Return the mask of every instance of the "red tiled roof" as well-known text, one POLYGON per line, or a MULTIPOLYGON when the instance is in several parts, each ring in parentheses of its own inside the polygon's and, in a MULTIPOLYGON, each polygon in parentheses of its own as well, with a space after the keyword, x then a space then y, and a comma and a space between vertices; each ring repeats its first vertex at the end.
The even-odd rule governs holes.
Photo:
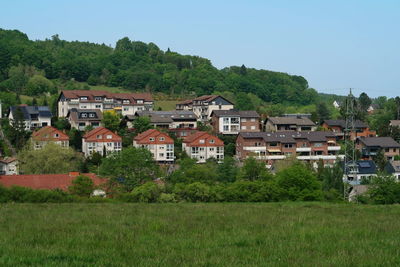
POLYGON ((174 144, 174 140, 167 134, 159 131, 155 129, 150 129, 136 136, 134 139, 138 144, 174 144), (164 140, 162 141, 161 142, 160 137, 164 137, 164 140), (154 138, 154 141, 150 141, 150 138, 154 138))
POLYGON ((183 141, 188 146, 197 146, 201 147, 201 146, 205 147, 214 146, 224 146, 224 144, 222 140, 221 140, 217 137, 205 132, 200 131, 196 133, 186 137, 183 141), (200 143, 201 138, 203 141, 204 139, 204 143, 200 143))
POLYGON ((83 136, 83 140, 84 138, 86 142, 121 142, 122 140, 122 138, 118 135, 106 128, 102 127, 98 127, 98 128, 92 130, 87 133, 83 136), (112 136, 111 139, 107 139, 107 135, 111 135, 112 136))
MULTIPOLYGON (((27 187, 33 189, 49 189, 47 190, 57 189, 57 188, 62 190, 67 191, 72 182, 80 173, 78 172, 74 172, 67 174, 58 174, 24 175, 4 175, 0 176, 0 184, 6 187, 16 186, 27 187)), ((105 183, 107 181, 98 177, 92 173, 83 173, 82 175, 86 176, 92 179, 95 186, 99 186, 105 183)))
POLYGON ((35 141, 68 141, 70 137, 61 131, 51 126, 46 126, 34 132, 33 131, 32 138, 35 141), (57 133, 59 135, 56 137, 57 133))
POLYGON ((189 104, 193 102, 194 101, 211 101, 216 98, 220 96, 218 95, 205 95, 192 99, 183 101, 177 104, 183 105, 181 104, 189 104))

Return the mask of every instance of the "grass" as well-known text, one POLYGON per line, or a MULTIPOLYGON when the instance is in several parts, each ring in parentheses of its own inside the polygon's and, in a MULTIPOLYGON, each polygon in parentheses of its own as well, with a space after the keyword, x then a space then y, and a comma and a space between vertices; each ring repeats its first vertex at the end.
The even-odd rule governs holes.
POLYGON ((168 111, 175 110, 176 106, 177 103, 181 101, 178 100, 158 100, 160 101, 155 101, 154 106, 155 104, 154 110, 158 110, 160 108, 164 111, 168 111))
POLYGON ((400 229, 400 206, 371 206, 316 203, 227 204, 111 204, 4 204, 0 206, 0 266, 86 266, 90 265, 103 266, 262 266, 270 265, 289 266, 355 266, 364 265, 395 266, 400 264, 400 240, 398 236, 400 229))

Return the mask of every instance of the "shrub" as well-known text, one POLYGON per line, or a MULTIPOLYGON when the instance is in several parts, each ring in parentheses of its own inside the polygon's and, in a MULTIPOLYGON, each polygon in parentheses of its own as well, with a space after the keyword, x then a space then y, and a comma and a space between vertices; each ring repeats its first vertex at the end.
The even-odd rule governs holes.
POLYGON ((400 184, 396 181, 395 177, 388 175, 379 175, 372 179, 370 189, 367 191, 367 195, 371 202, 375 204, 389 204, 400 203, 400 184))
POLYGON ((156 184, 152 182, 148 182, 146 183, 141 185, 133 189, 129 196, 129 200, 135 202, 146 202, 148 203, 153 202, 157 202, 159 197, 160 197, 161 191, 160 187, 156 184))
POLYGON ((209 202, 214 200, 214 194, 212 191, 210 186, 199 182, 193 182, 195 183, 187 184, 188 185, 182 184, 177 184, 175 188, 174 189, 174 193, 178 196, 183 200, 184 200, 192 202, 209 202))
POLYGON ((274 182, 270 181, 238 181, 227 186, 223 192, 225 201, 234 202, 261 202, 278 201, 280 197, 281 193, 279 189, 274 182))
POLYGON ((163 203, 175 203, 177 202, 175 194, 163 193, 161 193, 159 197, 158 202, 163 203))
POLYGON ((72 184, 68 189, 71 194, 76 195, 82 197, 89 197, 94 190, 94 184, 91 178, 88 177, 83 175, 78 175, 72 182, 72 184))

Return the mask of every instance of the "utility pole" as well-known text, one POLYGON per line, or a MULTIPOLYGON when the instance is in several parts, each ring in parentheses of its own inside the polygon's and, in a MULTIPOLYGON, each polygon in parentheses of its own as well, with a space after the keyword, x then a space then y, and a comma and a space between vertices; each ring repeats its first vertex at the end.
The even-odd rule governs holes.
POLYGON ((354 105, 355 103, 355 99, 350 88, 350 93, 346 99, 345 104, 346 111, 345 118, 345 124, 344 135, 345 147, 344 170, 344 175, 343 179, 344 187, 343 191, 344 195, 344 199, 347 200, 348 198, 349 181, 351 181, 354 179, 354 175, 358 173, 358 169, 356 161, 355 146, 355 142, 356 136, 354 136, 354 140, 352 140, 352 133, 356 134, 355 127, 355 122, 354 118, 355 114, 355 109, 354 105))

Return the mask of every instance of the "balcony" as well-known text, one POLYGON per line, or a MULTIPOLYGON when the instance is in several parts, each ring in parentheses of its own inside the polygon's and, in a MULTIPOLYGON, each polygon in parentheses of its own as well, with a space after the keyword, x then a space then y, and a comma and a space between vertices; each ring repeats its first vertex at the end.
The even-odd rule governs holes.
POLYGON ((300 160, 320 160, 318 159, 327 160, 335 160, 339 157, 335 155, 314 155, 312 156, 297 156, 297 159, 300 160))
POLYGON ((296 147, 296 152, 311 152, 311 147, 298 147, 297 149, 296 147))
POLYGON ((264 146, 247 146, 242 148, 245 150, 248 151, 266 151, 266 147, 264 146))
POLYGON ((340 146, 328 146, 328 151, 338 151, 342 148, 340 146))
POLYGON ((256 159, 263 160, 281 160, 286 158, 286 155, 261 155, 259 156, 255 156, 256 159))

